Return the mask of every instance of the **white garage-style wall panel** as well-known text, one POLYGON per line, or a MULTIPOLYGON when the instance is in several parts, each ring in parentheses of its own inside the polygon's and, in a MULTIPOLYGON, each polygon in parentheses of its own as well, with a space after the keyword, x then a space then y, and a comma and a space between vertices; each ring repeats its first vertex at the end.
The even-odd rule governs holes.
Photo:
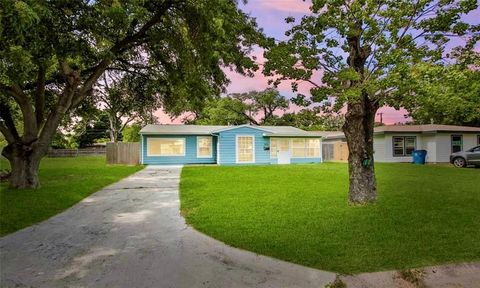
POLYGON ((377 135, 375 136, 374 137, 374 144, 373 142, 374 150, 374 160, 377 162, 385 162, 386 154, 385 136, 383 135, 377 135))

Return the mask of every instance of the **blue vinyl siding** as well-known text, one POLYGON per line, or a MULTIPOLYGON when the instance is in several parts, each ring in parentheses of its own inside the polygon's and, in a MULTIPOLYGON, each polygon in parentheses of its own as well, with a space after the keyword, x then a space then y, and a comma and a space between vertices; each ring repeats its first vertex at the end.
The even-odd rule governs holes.
MULTIPOLYGON (((218 150, 220 151, 219 164, 240 164, 236 162, 236 136, 247 135, 254 136, 255 145, 255 164, 270 164, 270 151, 263 148, 265 147, 269 147, 269 138, 263 136, 264 131, 258 129, 247 127, 241 127, 233 129, 218 133, 220 149, 218 150)), ((252 163, 247 163, 251 165, 252 163)))
MULTIPOLYGON (((277 159, 270 159, 270 150, 265 148, 270 148, 270 137, 264 135, 265 131, 249 127, 239 127, 216 133, 212 138, 212 157, 206 158, 197 157, 197 135, 142 135, 142 143, 141 156, 144 164, 156 165, 189 164, 211 164, 230 165, 277 164, 277 159), (181 138, 185 139, 185 156, 147 156, 147 138, 181 138), (255 163, 236 163, 236 157, 237 148, 236 143, 237 137, 243 135, 254 136, 254 155, 255 163), (219 146, 217 150, 217 143, 219 146)), ((291 164, 302 163, 319 163, 323 161, 319 158, 291 158, 291 164)))
POLYGON ((211 164, 216 163, 216 155, 217 151, 216 147, 217 141, 217 137, 212 136, 212 158, 197 158, 197 136, 187 135, 143 135, 142 138, 143 164, 159 165, 164 164, 211 164), (147 156, 147 138, 184 138, 186 147, 185 148, 185 156, 147 156))

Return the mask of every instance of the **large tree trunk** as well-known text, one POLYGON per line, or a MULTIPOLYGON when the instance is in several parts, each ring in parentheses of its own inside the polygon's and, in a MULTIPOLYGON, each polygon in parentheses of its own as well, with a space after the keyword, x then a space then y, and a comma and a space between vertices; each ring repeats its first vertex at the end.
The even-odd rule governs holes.
MULTIPOLYGON (((349 99, 343 129, 346 137, 349 150, 349 202, 352 204, 364 204, 376 201, 376 182, 374 169, 373 144, 373 134, 375 113, 378 109, 378 101, 370 99, 367 91, 363 90, 358 99, 349 99)), ((360 38, 361 38, 363 22, 358 21, 352 29, 347 39, 350 50, 347 61, 349 66, 357 72, 360 78, 359 80, 354 80, 350 82, 351 86, 361 85, 365 78, 365 63, 371 52, 370 46, 362 46, 360 38)))
MULTIPOLYGON (((0 112, 2 120, 0 124, 0 131, 5 137, 9 145, 3 149, 2 154, 11 162, 12 175, 10 180, 11 186, 18 188, 35 188, 39 186, 38 175, 39 162, 46 153, 60 122, 68 110, 78 106, 92 90, 92 88, 100 77, 114 60, 126 53, 127 50, 134 46, 138 46, 145 42, 145 37, 152 28, 163 20, 164 16, 175 4, 173 0, 168 0, 163 3, 152 17, 136 32, 118 40, 96 65, 83 71, 89 74, 80 75, 81 71, 72 69, 67 62, 69 55, 57 55, 59 66, 59 73, 63 79, 54 83, 64 86, 62 93, 59 93, 58 101, 49 110, 48 115, 44 115, 46 111, 45 102, 46 66, 39 66, 35 92, 20 83, 16 83, 16 79, 6 78, 11 85, 0 83, 0 93, 10 96, 20 108, 23 118, 23 134, 21 138, 15 126, 8 104, 0 102, 0 112)), ((49 57, 46 62, 51 62, 49 57)))
POLYGON ((352 204, 364 204, 376 201, 376 182, 374 170, 373 145, 373 131, 375 114, 378 108, 376 104, 370 101, 365 94, 358 103, 349 104, 346 116, 346 121, 343 127, 347 141, 349 152, 349 202, 352 204))
POLYGON ((39 165, 41 160, 44 155, 43 151, 38 147, 28 145, 16 144, 10 144, 3 149, 2 154, 4 156, 9 160, 11 168, 11 174, 9 180, 10 185, 12 188, 23 189, 34 189, 40 187, 40 184, 38 176, 39 165))
POLYGON ((63 118, 66 112, 71 106, 73 97, 77 91, 76 88, 80 79, 78 73, 70 69, 65 72, 67 84, 61 96, 56 105, 49 114, 45 121, 37 122, 37 119, 43 119, 43 116, 34 114, 33 110, 26 94, 19 88, 11 93, 13 96, 18 98, 17 102, 22 111, 24 126, 24 134, 21 138, 17 132, 10 115, 7 115, 9 119, 8 130, 2 127, 2 132, 6 137, 9 144, 2 150, 2 155, 9 160, 11 168, 10 186, 17 189, 38 188, 40 184, 38 176, 38 171, 40 162, 47 152, 53 137, 56 132, 60 122, 63 118), (40 132, 39 125, 44 123, 40 132))
POLYGON ((118 142, 118 136, 119 134, 117 130, 112 130, 111 128, 109 132, 110 136, 110 141, 115 143, 118 142))
POLYGON ((112 111, 111 111, 109 112, 108 113, 109 123, 110 127, 109 131, 110 141, 115 143, 119 141, 118 140, 121 128, 122 123, 121 122, 121 118, 119 117, 117 117, 116 112, 112 111))

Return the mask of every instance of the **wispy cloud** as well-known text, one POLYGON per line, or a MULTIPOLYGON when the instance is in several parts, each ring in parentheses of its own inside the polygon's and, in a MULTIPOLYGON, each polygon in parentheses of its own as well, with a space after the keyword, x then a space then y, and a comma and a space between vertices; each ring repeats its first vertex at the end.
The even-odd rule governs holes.
POLYGON ((253 4, 256 5, 257 9, 263 9, 271 11, 273 10, 278 11, 294 13, 301 13, 305 14, 310 12, 309 7, 312 5, 310 0, 305 1, 299 0, 257 0, 255 1, 249 1, 253 4))
MULTIPOLYGON (((254 77, 248 77, 239 74, 226 68, 224 71, 231 82, 227 87, 227 93, 239 93, 251 91, 260 91, 273 86, 268 84, 269 79, 273 79, 274 78, 263 75, 263 65, 266 61, 263 55, 264 50, 258 47, 252 51, 250 55, 255 58, 256 63, 260 65, 260 69, 254 72, 254 77)), ((286 80, 281 82, 277 89, 284 95, 288 97, 297 94, 292 92, 292 86, 291 88, 292 81, 286 80)), ((313 86, 304 80, 303 82, 298 83, 298 92, 306 95, 310 95, 310 90, 313 86)), ((312 79, 319 83, 322 76, 320 71, 314 71, 312 79)))

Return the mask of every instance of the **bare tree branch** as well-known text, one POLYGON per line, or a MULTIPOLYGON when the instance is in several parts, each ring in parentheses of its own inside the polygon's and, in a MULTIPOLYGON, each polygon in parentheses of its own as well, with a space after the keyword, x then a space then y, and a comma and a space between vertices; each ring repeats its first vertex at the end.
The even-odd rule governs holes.
POLYGON ((6 103, 0 102, 0 113, 1 117, 0 124, 0 131, 5 137, 5 138, 9 144, 13 143, 19 140, 20 138, 13 119, 10 109, 6 103))
POLYGON ((408 22, 403 31, 400 35, 396 42, 396 44, 400 43, 400 42, 404 37, 411 27, 414 22, 414 19, 418 9, 419 3, 419 1, 417 1, 414 5, 414 10, 413 10, 408 22))
POLYGON ((2 90, 13 98, 19 106, 22 112, 24 125, 24 138, 27 142, 36 139, 38 131, 36 120, 34 116, 35 115, 31 104, 27 95, 23 91, 19 85, 14 83, 10 86, 6 86, 0 83, 0 89, 2 90))

